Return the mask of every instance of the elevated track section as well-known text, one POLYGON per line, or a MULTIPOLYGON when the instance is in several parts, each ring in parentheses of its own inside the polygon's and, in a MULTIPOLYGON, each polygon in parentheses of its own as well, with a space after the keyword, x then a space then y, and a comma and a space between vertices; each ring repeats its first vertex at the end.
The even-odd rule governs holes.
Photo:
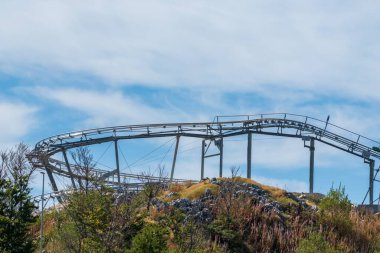
MULTIPOLYGON (((128 178, 144 181, 141 175, 122 173, 120 170, 118 142, 125 140, 151 138, 173 137, 176 139, 169 181, 183 181, 174 177, 177 155, 181 137, 197 138, 202 140, 201 153, 200 178, 204 179, 205 160, 210 157, 219 156, 219 176, 223 176, 223 164, 224 142, 226 138, 242 135, 247 136, 247 178, 251 178, 252 150, 252 135, 267 135, 301 139, 310 152, 309 181, 309 192, 312 193, 314 189, 314 162, 315 142, 320 142, 362 159, 369 167, 369 183, 368 190, 363 202, 368 198, 368 202, 372 205, 375 201, 374 196, 374 182, 380 182, 377 178, 379 168, 375 170, 375 160, 380 161, 380 142, 371 139, 330 123, 328 119, 324 121, 307 116, 285 113, 273 113, 269 114, 222 116, 216 116, 212 122, 174 123, 158 124, 130 125, 91 129, 61 134, 44 139, 37 143, 29 156, 30 162, 37 168, 46 170, 54 191, 59 191, 54 176, 70 177, 73 188, 80 187, 80 181, 85 177, 78 173, 78 168, 69 162, 67 152, 73 149, 105 143, 114 143, 115 166, 114 170, 104 170, 94 167, 89 168, 93 176, 98 180, 102 180, 109 184, 114 185, 123 184, 128 178), (215 145, 218 151, 217 153, 209 154, 210 145, 215 145), (63 160, 57 160, 52 156, 62 153, 63 160)), ((160 177, 149 177, 144 180, 160 180, 160 177)))

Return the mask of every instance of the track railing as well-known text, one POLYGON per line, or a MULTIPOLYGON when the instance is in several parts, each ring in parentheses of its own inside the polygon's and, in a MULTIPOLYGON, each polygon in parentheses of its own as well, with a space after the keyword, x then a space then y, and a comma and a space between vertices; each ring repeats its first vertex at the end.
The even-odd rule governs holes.
MULTIPOLYGON (((75 166, 52 158, 52 155, 75 148, 109 142, 115 142, 115 148, 118 140, 122 140, 146 138, 177 137, 177 150, 178 148, 179 137, 185 137, 198 138, 203 140, 214 141, 221 153, 215 154, 220 156, 220 176, 222 176, 223 150, 223 139, 234 136, 257 134, 299 138, 308 143, 315 140, 362 158, 371 165, 371 181, 369 193, 371 202, 373 202, 373 182, 377 182, 376 177, 372 178, 374 161, 380 159, 380 142, 374 140, 341 127, 330 123, 328 119, 324 121, 308 116, 286 113, 270 113, 266 114, 246 115, 216 116, 212 122, 198 122, 151 124, 118 126, 92 129, 71 132, 57 135, 44 139, 36 144, 34 150, 29 154, 29 159, 34 166, 46 169, 48 173, 74 178, 81 178, 80 174, 75 174, 75 166)), ((116 170, 109 171, 96 168, 91 168, 93 174, 110 183, 120 183, 122 179, 133 178, 138 179, 138 175, 121 173, 117 166, 116 170), (111 180, 117 173, 118 181, 111 180)), ((203 174, 204 158, 210 157, 202 153, 202 178, 203 174)), ((172 176, 174 172, 176 154, 172 166, 172 176)), ((178 180, 171 178, 171 180, 180 182, 185 180, 178 180)), ((54 180, 52 175, 49 175, 50 181, 54 180)), ((304 147, 315 148, 306 145, 304 147)))

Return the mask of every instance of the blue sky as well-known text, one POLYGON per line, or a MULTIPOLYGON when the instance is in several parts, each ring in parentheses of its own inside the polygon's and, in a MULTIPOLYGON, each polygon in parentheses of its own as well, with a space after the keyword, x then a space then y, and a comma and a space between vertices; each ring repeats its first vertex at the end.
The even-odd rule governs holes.
MULTIPOLYGON (((106 126, 146 123, 212 120, 215 115, 250 114, 273 112, 290 112, 325 119, 329 114, 331 122, 379 141, 380 75, 380 5, 378 1, 190 1, 61 1, 1 1, 0 6, 0 142, 3 149, 22 141, 32 146, 39 140, 52 135, 73 130, 106 126)), ((307 191, 308 152, 300 141, 255 136, 253 150, 253 177, 262 182, 296 191, 307 191)), ((360 158, 355 158, 317 143, 315 189, 325 194, 334 182, 334 186, 342 182, 353 201, 360 202, 368 187, 368 169, 360 158)), ((183 140, 189 150, 179 155, 178 177, 199 177, 199 143, 183 140)), ((235 165, 245 169, 245 141, 236 137, 227 144, 226 167, 235 165)), ((127 163, 132 162, 145 152, 168 140, 158 142, 124 143, 127 163)), ((217 174, 217 161, 210 161, 206 166, 209 177, 217 174)), ((157 165, 157 160, 133 169, 138 170, 157 165)), ((36 177, 32 186, 38 191, 40 179, 36 177)), ((108 147, 99 147, 93 151, 101 153, 108 147)), ((171 154, 162 161, 169 162, 171 154)))

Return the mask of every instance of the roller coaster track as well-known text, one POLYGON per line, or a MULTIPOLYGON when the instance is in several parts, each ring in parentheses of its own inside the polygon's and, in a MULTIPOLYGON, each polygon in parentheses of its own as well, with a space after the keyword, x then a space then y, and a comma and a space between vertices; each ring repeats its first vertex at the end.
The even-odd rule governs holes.
MULTIPOLYGON (((219 155, 220 161, 219 177, 223 172, 223 139, 240 135, 247 135, 247 177, 251 178, 251 155, 252 135, 266 135, 279 136, 302 139, 304 146, 310 149, 310 172, 309 176, 310 192, 313 192, 314 170, 314 160, 315 140, 363 159, 365 163, 369 163, 369 187, 365 198, 369 195, 369 203, 373 204, 374 182, 380 182, 376 177, 380 169, 375 170, 375 160, 380 160, 380 142, 371 139, 325 121, 306 116, 286 113, 273 113, 269 114, 222 116, 216 116, 212 122, 175 123, 159 124, 130 125, 91 129, 61 134, 44 139, 37 143, 28 157, 34 167, 46 170, 54 191, 58 191, 53 174, 70 178, 75 187, 75 180, 80 180, 84 176, 77 173, 76 165, 70 164, 67 158, 66 152, 71 149, 110 142, 114 142, 116 166, 115 170, 109 171, 96 168, 91 168, 92 175, 112 185, 121 184, 130 178, 141 179, 140 175, 120 173, 119 160, 118 141, 133 139, 169 137, 175 137, 176 143, 171 171, 170 180, 180 182, 184 180, 173 179, 179 142, 181 137, 202 138, 202 153, 201 178, 204 178, 204 167, 206 158, 219 155), (206 155, 212 142, 220 150, 218 154, 206 155), (61 161, 53 158, 56 153, 62 153, 65 160, 61 161)), ((160 178, 151 176, 150 180, 157 180, 160 178)))

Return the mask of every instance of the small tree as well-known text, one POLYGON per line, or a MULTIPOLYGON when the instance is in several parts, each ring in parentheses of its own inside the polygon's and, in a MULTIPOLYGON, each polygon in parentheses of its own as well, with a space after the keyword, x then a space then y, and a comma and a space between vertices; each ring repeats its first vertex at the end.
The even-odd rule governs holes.
POLYGON ((96 165, 94 162, 93 156, 88 148, 84 147, 81 147, 71 152, 71 155, 75 165, 75 169, 76 173, 81 177, 78 180, 81 189, 85 189, 86 193, 90 187, 97 183, 97 178, 93 176, 92 170, 96 165), (84 184, 83 186, 83 182, 84 180, 84 184))
POLYGON ((76 191, 65 196, 65 208, 57 215, 55 233, 57 238, 61 243, 66 252, 123 252, 125 248, 130 247, 132 239, 137 233, 141 229, 144 217, 139 216, 136 210, 139 206, 134 203, 135 199, 131 198, 126 195, 120 195, 111 189, 106 187, 92 188, 87 191, 76 191))
POLYGON ((35 169, 28 161, 27 156, 28 152, 29 154, 29 149, 27 145, 20 143, 13 148, 9 150, 4 151, 0 151, 0 177, 9 179, 14 182, 21 180, 29 182, 30 179, 35 169))
POLYGON ((351 203, 346 193, 345 192, 345 188, 340 185, 337 189, 331 188, 329 192, 325 198, 323 198, 319 206, 320 210, 320 222, 325 226, 333 229, 337 231, 343 235, 351 231, 352 227, 352 223, 350 219, 351 203))
POLYGON ((132 253, 156 253, 165 252, 167 249, 167 240, 168 230, 164 228, 157 224, 151 224, 146 226, 134 237, 131 250, 127 250, 127 252, 132 253))
POLYGON ((333 246, 328 243, 320 234, 316 233, 312 233, 309 237, 309 238, 302 240, 299 247, 296 252, 297 253, 337 253, 340 251, 335 250, 333 246))
POLYGON ((345 188, 340 185, 339 186, 336 190, 332 187, 331 187, 329 192, 325 198, 323 198, 319 206, 322 212, 335 213, 340 213, 346 216, 348 216, 351 210, 351 203, 346 193, 345 192, 345 188))
POLYGON ((140 177, 139 175, 139 180, 144 183, 144 187, 142 191, 142 195, 146 198, 147 204, 147 209, 149 212, 152 200, 156 197, 163 188, 165 183, 166 181, 167 183, 167 176, 165 172, 165 168, 160 166, 157 168, 158 174, 158 176, 155 176, 155 173, 153 173, 149 170, 141 173, 140 177))
POLYGON ((173 209, 168 213, 166 214, 165 219, 167 227, 170 227, 173 236, 172 239, 176 243, 178 252, 182 253, 186 253, 205 252, 205 250, 208 246, 209 241, 205 234, 204 228, 201 224, 197 224, 193 216, 186 216, 184 213, 177 209, 173 209))
POLYGON ((32 213, 36 208, 30 198, 30 190, 28 187, 28 183, 34 169, 28 164, 26 157, 28 150, 27 146, 23 144, 20 144, 10 151, 1 152, 0 157, 0 228, 0 252, 33 252, 34 247, 32 239, 29 233, 29 226, 36 220, 32 213))
POLYGON ((221 208, 226 218, 227 226, 230 227, 232 220, 233 205, 234 203, 236 190, 238 186, 236 180, 238 176, 239 171, 239 167, 232 166, 230 169, 231 174, 231 178, 226 178, 222 183, 220 187, 220 192, 218 198, 219 208, 221 208))

